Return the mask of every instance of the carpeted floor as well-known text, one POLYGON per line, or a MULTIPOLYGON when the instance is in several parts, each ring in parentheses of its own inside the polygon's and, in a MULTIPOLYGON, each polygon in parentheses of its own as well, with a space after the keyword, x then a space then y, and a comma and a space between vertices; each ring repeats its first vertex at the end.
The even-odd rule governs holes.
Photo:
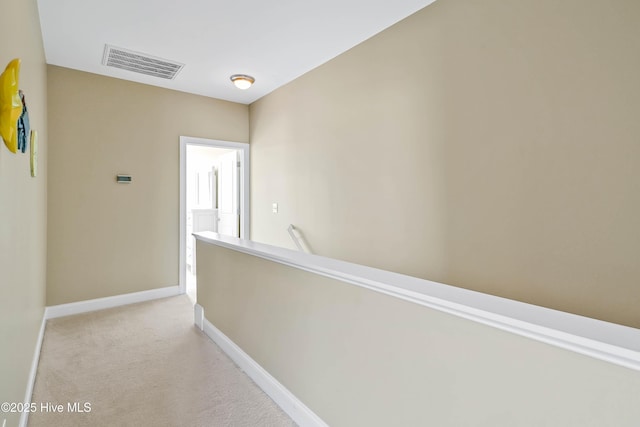
POLYGON ((37 405, 38 411, 29 415, 29 427, 97 426, 185 426, 294 426, 293 421, 267 396, 211 341, 193 325, 193 309, 187 296, 181 296, 51 320, 47 324, 32 401, 37 405), (63 412, 52 412, 56 405, 63 405, 63 412))

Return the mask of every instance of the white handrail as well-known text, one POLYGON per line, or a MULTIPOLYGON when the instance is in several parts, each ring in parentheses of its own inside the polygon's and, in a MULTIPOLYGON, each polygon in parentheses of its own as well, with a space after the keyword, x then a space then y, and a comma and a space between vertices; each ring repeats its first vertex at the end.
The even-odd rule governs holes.
POLYGON ((193 235, 200 241, 223 247, 352 284, 483 324, 635 370, 640 372, 640 329, 633 328, 495 296, 400 274, 301 252, 209 232, 200 232, 193 235))
POLYGON ((311 253, 311 252, 303 237, 293 224, 290 224, 287 230, 297 248, 302 252, 311 253))

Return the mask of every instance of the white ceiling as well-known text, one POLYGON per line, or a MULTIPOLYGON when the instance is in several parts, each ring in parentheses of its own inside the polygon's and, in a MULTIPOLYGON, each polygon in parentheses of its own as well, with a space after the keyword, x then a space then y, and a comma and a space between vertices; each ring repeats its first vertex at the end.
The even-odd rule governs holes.
POLYGON ((204 0, 38 0, 41 24, 47 63, 60 66, 201 95, 248 104, 356 45, 429 4, 435 0, 246 0, 242 1, 204 0), (104 66, 101 62, 105 43, 186 64, 176 78, 171 81, 104 66), (248 74, 256 78, 254 86, 245 91, 236 89, 228 78, 235 73, 248 74))

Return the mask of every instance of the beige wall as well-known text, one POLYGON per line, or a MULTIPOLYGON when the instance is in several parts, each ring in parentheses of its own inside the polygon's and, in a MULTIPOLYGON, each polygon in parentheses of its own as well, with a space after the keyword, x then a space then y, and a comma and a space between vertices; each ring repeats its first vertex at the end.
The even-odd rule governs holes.
MULTIPOLYGON (((36 0, 11 1, 1 0, 0 9, 3 18, 0 27, 0 73, 12 58, 22 58, 19 84, 25 94, 29 111, 31 128, 38 131, 39 141, 39 172, 36 178, 30 177, 29 154, 12 154, 0 140, 0 402, 23 402, 30 367, 43 314, 45 299, 46 249, 47 130, 46 71, 36 0)), ((0 413, 0 426, 6 416, 8 426, 17 425, 18 415, 0 413)))
POLYGON ((440 0, 382 33, 254 103, 250 108, 252 171, 252 239, 292 248, 286 228, 292 222, 301 230, 316 253, 640 328, 640 188, 637 181, 640 168, 640 25, 640 2, 629 0, 598 2, 542 0, 506 1, 440 0), (271 214, 272 202, 279 202, 279 214, 271 214))
POLYGON ((179 136, 189 136, 245 142, 248 138, 248 110, 247 106, 57 67, 48 66, 50 141, 48 267, 47 304, 52 305, 146 290, 178 284, 179 234, 179 136), (132 174, 133 184, 117 185, 114 177, 119 173, 132 174))
POLYGON ((532 426, 636 426, 640 415, 640 373, 365 289, 242 253, 198 242, 198 303, 204 307, 206 318, 239 346, 329 425, 334 426, 532 426))

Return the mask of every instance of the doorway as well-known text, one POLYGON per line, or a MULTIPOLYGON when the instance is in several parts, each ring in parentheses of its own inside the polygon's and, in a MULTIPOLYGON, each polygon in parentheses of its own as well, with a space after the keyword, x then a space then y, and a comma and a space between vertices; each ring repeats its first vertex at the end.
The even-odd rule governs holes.
POLYGON ((249 238, 249 144, 189 137, 180 137, 180 288, 182 293, 187 293, 195 304, 196 298, 196 280, 197 266, 195 254, 195 241, 192 232, 211 231, 232 237, 249 238))

